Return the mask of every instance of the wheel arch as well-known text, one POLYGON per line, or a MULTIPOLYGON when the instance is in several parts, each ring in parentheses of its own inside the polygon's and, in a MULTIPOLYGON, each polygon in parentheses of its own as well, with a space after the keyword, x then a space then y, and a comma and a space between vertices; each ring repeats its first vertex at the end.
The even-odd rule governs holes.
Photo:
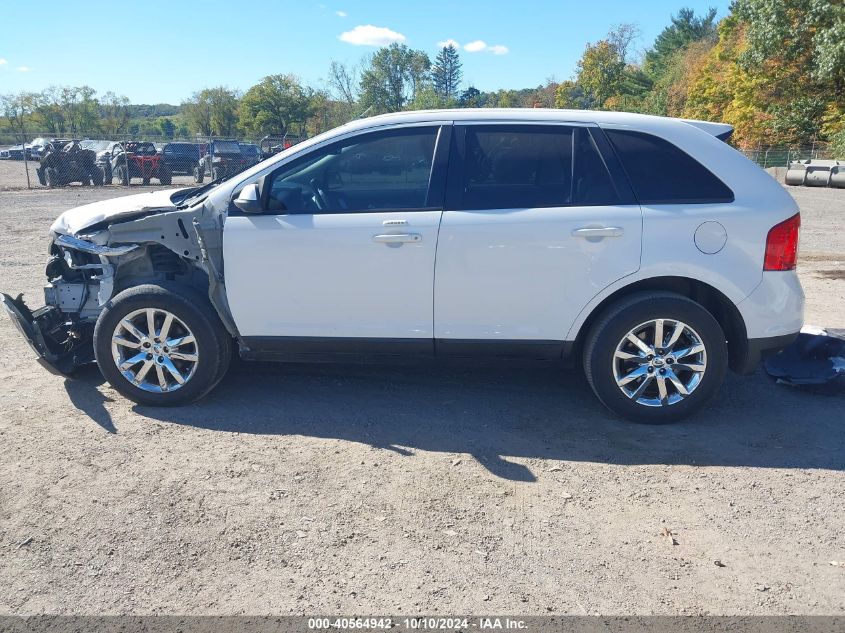
POLYGON ((672 292, 691 299, 704 307, 717 321, 725 334, 728 345, 729 363, 732 370, 742 373, 750 371, 745 363, 749 353, 747 332, 745 322, 738 308, 724 293, 708 283, 682 276, 661 276, 638 280, 614 291, 594 307, 580 325, 573 341, 569 346, 572 356, 578 358, 582 353, 585 339, 592 326, 609 307, 624 298, 640 292, 657 291, 672 292))

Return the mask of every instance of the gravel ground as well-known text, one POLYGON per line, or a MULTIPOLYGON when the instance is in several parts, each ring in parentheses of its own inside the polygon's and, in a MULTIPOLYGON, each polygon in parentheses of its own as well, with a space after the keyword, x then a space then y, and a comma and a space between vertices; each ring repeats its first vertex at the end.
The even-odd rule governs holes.
MULTIPOLYGON (((762 374, 729 380, 710 409, 686 423, 658 429, 615 420, 597 403, 578 372, 540 367, 236 365, 211 397, 186 409, 158 410, 131 405, 88 370, 72 383, 48 374, 37 365, 9 321, 1 319, 0 330, 0 613, 179 614, 425 613, 592 614, 845 614, 845 433, 842 397, 815 396, 776 385, 762 374)), ((789 189, 801 205, 804 220, 800 274, 807 293, 807 323, 845 328, 845 190, 789 189)), ((78 188, 0 193, 0 287, 39 300, 48 225, 62 209, 117 193, 78 188)))

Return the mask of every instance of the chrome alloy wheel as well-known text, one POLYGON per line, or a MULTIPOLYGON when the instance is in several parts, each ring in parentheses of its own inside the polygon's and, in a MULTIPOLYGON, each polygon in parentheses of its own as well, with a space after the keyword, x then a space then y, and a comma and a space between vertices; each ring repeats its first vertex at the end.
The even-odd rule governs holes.
POLYGON ((194 335, 183 321, 168 311, 155 308, 146 308, 131 312, 119 322, 112 335, 111 344, 113 359, 122 375, 133 385, 143 390, 158 393, 175 391, 185 385, 195 373, 199 360, 199 352, 194 335))
POLYGON ((669 406, 685 399, 700 385, 707 368, 707 353, 701 338, 693 328, 683 322, 671 319, 655 319, 640 324, 629 331, 616 347, 613 359, 613 373, 617 385, 628 398, 642 405, 652 407, 669 406))

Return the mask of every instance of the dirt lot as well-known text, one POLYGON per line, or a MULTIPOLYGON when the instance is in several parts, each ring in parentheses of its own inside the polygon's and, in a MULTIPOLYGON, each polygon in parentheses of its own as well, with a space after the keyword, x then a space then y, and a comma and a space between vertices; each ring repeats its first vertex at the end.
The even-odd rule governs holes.
MULTIPOLYGON (((532 367, 371 367, 238 365, 210 398, 188 408, 163 410, 135 407, 104 385, 92 369, 73 382, 50 376, 35 363, 9 321, 0 321, 0 613, 213 613, 436 613, 845 614, 845 397, 814 396, 776 385, 763 375, 730 379, 712 408, 689 422, 660 429, 615 420, 598 405, 578 373, 532 367)), ((845 328, 845 191, 792 189, 804 212, 800 274, 808 296, 807 323, 845 328)), ((0 287, 39 300, 48 225, 61 210, 117 192, 78 189, 0 193, 0 287)))

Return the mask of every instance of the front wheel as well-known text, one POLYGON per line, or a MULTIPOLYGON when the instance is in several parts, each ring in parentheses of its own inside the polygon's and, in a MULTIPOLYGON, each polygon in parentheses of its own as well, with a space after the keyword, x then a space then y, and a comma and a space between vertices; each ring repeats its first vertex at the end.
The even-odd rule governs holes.
POLYGON ((612 411, 633 421, 652 424, 670 423, 684 418, 699 410, 716 394, 724 379, 728 362, 727 346, 724 333, 715 318, 701 305, 679 294, 650 292, 633 295, 608 308, 591 329, 585 342, 583 363, 588 381, 599 399, 612 411))
POLYGON ((202 183, 204 179, 204 168, 194 167, 193 172, 194 182, 198 184, 202 183))
POLYGON ((207 299, 193 289, 184 287, 172 288, 150 284, 137 286, 123 291, 108 303, 98 318, 94 333, 95 356, 101 373, 117 391, 136 403, 155 406, 172 406, 191 402, 207 394, 223 377, 230 361, 232 350, 232 341, 207 299))

